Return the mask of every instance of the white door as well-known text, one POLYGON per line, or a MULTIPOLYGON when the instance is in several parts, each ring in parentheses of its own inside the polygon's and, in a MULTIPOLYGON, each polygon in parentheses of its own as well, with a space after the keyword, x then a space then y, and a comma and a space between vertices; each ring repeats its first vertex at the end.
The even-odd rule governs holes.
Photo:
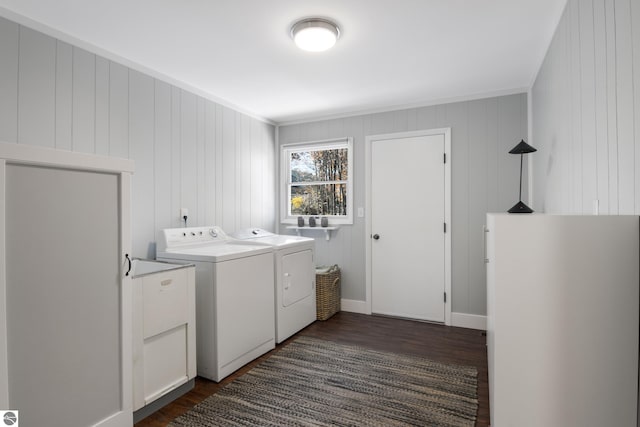
POLYGON ((371 300, 373 313, 428 321, 445 322, 446 260, 447 243, 445 226, 447 197, 445 160, 446 144, 445 133, 439 133, 371 140, 371 300))
MULTIPOLYGON (((0 288, 6 297, 0 309, 4 316, 0 331, 0 342, 6 345, 6 359, 0 368, 6 375, 0 382, 2 390, 2 409, 19 410, 19 419, 24 425, 107 426, 131 426, 132 420, 131 280, 126 271, 125 253, 130 254, 129 194, 130 175, 126 173, 73 169, 76 160, 89 161, 88 155, 60 154, 58 158, 71 158, 61 166, 37 165, 0 159, 0 181, 3 190, 0 194, 0 288)), ((36 163, 40 152, 27 153, 36 163)), ((57 157, 49 152, 41 158, 57 157)))

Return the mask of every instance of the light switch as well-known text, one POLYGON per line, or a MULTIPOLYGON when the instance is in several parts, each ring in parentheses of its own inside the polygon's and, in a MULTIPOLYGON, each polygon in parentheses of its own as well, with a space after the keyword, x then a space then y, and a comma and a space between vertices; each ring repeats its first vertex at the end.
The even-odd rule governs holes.
POLYGON ((358 207, 357 214, 357 216, 361 218, 364 217, 364 208, 362 207, 358 207))

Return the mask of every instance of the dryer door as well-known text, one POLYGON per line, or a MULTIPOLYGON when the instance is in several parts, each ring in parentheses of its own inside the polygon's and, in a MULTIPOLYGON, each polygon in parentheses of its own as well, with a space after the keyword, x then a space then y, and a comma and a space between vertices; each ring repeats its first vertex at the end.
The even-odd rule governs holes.
POLYGON ((282 256, 282 273, 283 275, 281 283, 282 289, 282 303, 284 307, 291 305, 309 296, 313 291, 313 278, 314 270, 311 250, 305 250, 282 256))

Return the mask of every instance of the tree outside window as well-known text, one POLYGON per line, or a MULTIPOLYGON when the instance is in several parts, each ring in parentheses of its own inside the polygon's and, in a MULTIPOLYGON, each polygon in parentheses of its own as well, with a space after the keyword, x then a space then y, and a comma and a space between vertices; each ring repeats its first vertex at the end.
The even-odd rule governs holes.
POLYGON ((326 216, 334 219, 351 220, 350 192, 351 164, 350 158, 351 140, 346 138, 342 140, 316 143, 289 145, 283 147, 283 159, 285 163, 286 173, 287 219, 291 219, 298 216, 326 216))

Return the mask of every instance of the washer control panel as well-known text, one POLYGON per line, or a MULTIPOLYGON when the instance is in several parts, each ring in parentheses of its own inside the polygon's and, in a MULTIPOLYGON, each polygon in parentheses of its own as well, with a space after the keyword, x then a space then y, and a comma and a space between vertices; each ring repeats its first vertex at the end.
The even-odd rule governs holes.
POLYGON ((223 230, 217 226, 208 226, 204 227, 192 227, 168 229, 163 230, 161 241, 157 243, 161 245, 166 249, 170 249, 194 245, 218 243, 228 241, 229 238, 223 230))

